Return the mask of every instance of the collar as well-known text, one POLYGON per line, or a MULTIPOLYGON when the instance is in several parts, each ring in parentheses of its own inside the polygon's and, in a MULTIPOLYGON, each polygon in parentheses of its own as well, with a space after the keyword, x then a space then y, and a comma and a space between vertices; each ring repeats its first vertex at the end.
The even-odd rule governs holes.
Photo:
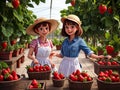
MULTIPOLYGON (((74 42, 78 40, 78 36, 76 36, 71 42, 73 41, 74 42)), ((69 38, 67 38, 67 41, 69 41, 69 38)))

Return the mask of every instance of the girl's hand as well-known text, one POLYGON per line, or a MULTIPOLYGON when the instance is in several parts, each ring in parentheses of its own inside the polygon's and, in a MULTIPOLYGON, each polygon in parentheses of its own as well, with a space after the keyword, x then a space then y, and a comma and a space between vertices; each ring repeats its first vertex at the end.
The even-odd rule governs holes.
POLYGON ((53 56, 56 56, 56 52, 51 52, 49 58, 51 58, 51 60, 53 56))
POLYGON ((112 56, 108 55, 103 58, 110 60, 111 58, 112 60, 112 56))
POLYGON ((55 66, 55 64, 51 64, 51 67, 54 68, 55 66))
POLYGON ((96 58, 100 59, 104 59, 106 57, 104 55, 100 55, 96 58))
POLYGON ((36 59, 32 61, 35 63, 33 64, 39 64, 38 60, 36 59))

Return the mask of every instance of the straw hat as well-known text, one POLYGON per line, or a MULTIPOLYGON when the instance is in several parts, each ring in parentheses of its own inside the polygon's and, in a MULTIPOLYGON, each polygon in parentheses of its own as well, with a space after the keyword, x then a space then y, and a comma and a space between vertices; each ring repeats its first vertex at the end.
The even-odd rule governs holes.
POLYGON ((66 19, 67 19, 77 23, 79 25, 79 29, 81 32, 81 36, 83 32, 83 31, 81 27, 82 22, 80 20, 78 16, 71 14, 65 17, 62 17, 61 20, 63 24, 66 19))
POLYGON ((38 35, 38 34, 34 32, 34 29, 35 25, 39 24, 37 23, 45 22, 49 22, 51 25, 51 29, 49 33, 50 33, 55 30, 56 30, 59 24, 57 20, 53 19, 49 19, 42 17, 40 18, 39 18, 36 20, 35 21, 32 25, 28 26, 27 30, 26 28, 26 33, 30 35, 34 35, 34 36, 38 35))

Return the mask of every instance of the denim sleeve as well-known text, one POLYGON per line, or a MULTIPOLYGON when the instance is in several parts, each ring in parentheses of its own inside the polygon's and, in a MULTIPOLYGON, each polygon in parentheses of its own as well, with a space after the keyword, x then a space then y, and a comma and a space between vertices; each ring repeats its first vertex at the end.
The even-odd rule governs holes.
POLYGON ((82 39, 81 42, 81 47, 80 45, 81 48, 85 53, 86 54, 89 56, 93 53, 94 53, 87 45, 85 41, 82 39))

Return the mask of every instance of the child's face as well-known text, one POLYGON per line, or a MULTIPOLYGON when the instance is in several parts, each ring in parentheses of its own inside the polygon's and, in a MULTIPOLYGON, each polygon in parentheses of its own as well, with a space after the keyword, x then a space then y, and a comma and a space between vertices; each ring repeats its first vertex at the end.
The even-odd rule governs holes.
POLYGON ((48 24, 44 25, 40 25, 36 30, 36 31, 39 35, 44 37, 48 35, 49 31, 50 31, 49 26, 48 24))
POLYGON ((66 32, 69 36, 74 35, 75 35, 75 34, 78 29, 76 25, 66 23, 65 26, 65 30, 66 32))

